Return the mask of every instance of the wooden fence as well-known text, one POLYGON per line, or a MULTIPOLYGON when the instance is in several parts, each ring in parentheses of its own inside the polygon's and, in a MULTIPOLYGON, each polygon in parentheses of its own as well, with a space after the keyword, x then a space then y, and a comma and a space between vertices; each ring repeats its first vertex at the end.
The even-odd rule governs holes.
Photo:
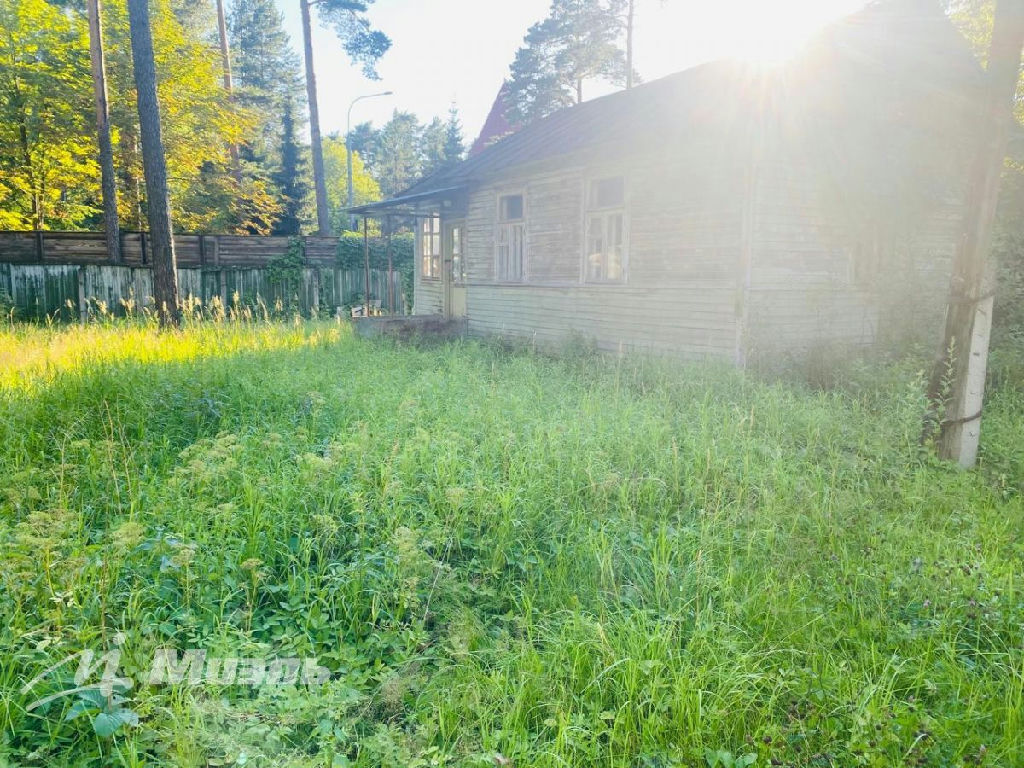
MULTIPOLYGON (((122 232, 122 262, 112 263, 107 257, 103 232, 0 232, 0 295, 16 307, 19 318, 59 317, 70 320, 104 308, 115 314, 123 314, 129 304, 141 309, 152 304, 151 252, 146 232, 122 232)), ((303 266, 286 280, 268 270, 275 259, 288 255, 293 238, 220 235, 175 235, 180 297, 207 306, 216 296, 226 308, 237 302, 250 307, 262 301, 267 307, 305 314, 331 312, 364 300, 365 272, 361 269, 342 269, 337 262, 337 238, 302 237, 303 266)), ((370 298, 387 307, 390 299, 400 314, 408 304, 400 275, 396 270, 389 277, 387 270, 371 270, 370 298)))

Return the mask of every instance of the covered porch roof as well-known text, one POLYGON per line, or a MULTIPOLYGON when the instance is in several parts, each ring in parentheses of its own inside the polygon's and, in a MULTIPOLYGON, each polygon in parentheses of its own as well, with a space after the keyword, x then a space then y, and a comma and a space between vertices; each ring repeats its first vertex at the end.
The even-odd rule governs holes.
POLYGON ((464 184, 432 189, 416 193, 402 195, 392 198, 345 209, 348 213, 366 217, 374 217, 388 215, 403 215, 410 216, 423 215, 420 209, 420 204, 433 201, 441 203, 452 203, 464 189, 464 184))

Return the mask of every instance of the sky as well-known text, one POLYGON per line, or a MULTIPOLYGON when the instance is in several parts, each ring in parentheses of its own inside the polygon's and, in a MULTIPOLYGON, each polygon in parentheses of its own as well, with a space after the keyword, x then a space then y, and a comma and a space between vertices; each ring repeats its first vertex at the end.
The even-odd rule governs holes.
MULTIPOLYGON (((314 22, 314 49, 322 132, 344 132, 348 107, 354 97, 391 89, 394 95, 362 100, 352 110, 352 126, 370 120, 379 126, 388 120, 394 108, 414 112, 423 123, 438 115, 445 117, 453 101, 458 108, 467 145, 475 138, 529 26, 545 17, 551 0, 377 0, 370 10, 371 23, 390 37, 393 45, 378 65, 380 81, 367 80, 347 59, 332 31, 314 22)), ((863 7, 864 0, 637 0, 634 65, 644 80, 652 80, 712 59, 735 57, 771 62, 783 59, 823 25, 863 7)), ((278 0, 294 48, 301 53, 301 26, 298 0, 278 0)), ((600 95, 608 87, 595 84, 584 98, 600 95)))

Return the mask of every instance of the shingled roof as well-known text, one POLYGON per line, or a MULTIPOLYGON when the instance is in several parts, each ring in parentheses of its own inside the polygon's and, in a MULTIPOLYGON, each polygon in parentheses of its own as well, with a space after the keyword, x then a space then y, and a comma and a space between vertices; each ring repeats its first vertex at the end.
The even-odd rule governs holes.
POLYGON ((834 92, 836 82, 849 87, 852 73, 867 83, 900 82, 921 90, 963 95, 965 99, 979 91, 983 73, 968 47, 935 0, 881 0, 825 28, 788 64, 773 71, 734 61, 709 62, 672 75, 567 108, 532 123, 453 167, 425 178, 391 200, 362 207, 361 211, 384 210, 390 204, 444 195, 474 182, 543 161, 565 160, 575 154, 607 146, 617 147, 622 154, 665 151, 671 143, 684 143, 703 130, 733 129, 765 107, 767 93, 790 92, 792 104, 817 99, 841 101, 849 94, 834 92))
POLYGON ((469 149, 468 157, 473 157, 479 154, 492 144, 505 137, 517 131, 521 126, 512 124, 507 118, 508 100, 508 82, 504 81, 501 85, 483 125, 480 133, 469 149))

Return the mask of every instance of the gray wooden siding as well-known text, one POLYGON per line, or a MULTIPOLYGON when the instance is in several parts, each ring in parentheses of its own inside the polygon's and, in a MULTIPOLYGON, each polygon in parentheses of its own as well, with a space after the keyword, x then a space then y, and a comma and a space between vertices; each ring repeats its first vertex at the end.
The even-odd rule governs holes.
POLYGON ((877 266, 866 275, 855 275, 854 265, 859 249, 867 246, 826 210, 813 172, 807 168, 767 164, 759 170, 754 218, 746 347, 754 355, 782 350, 797 354, 820 345, 861 346, 880 341, 924 340, 934 335, 940 322, 959 221, 959 207, 952 201, 943 204, 916 223, 909 223, 899 242, 878 243, 877 266))
POLYGON ((591 284, 582 282, 585 185, 590 178, 623 173, 613 166, 595 167, 590 174, 578 167, 483 185, 469 196, 466 241, 468 273, 467 308, 470 333, 519 337, 554 343, 581 336, 605 349, 634 348, 671 352, 692 357, 733 357, 736 343, 736 270, 740 246, 739 173, 721 172, 715 184, 707 184, 707 173, 681 162, 671 166, 640 165, 625 172, 627 189, 628 277, 625 284, 591 284), (495 283, 494 243, 498 194, 525 193, 528 279, 524 284, 495 283))
POLYGON ((576 286, 566 287, 535 285, 510 287, 494 284, 470 284, 467 294, 469 329, 472 334, 520 338, 556 345, 578 339, 596 343, 599 348, 613 351, 624 348, 667 352, 693 358, 731 356, 734 347, 735 325, 732 309, 734 293, 731 285, 696 283, 685 289, 678 287, 659 289, 630 287, 576 286))
POLYGON ((414 255, 414 280, 413 315, 434 315, 443 314, 444 309, 443 285, 441 279, 424 279, 422 275, 422 264, 421 237, 419 227, 419 220, 417 220, 415 228, 414 255))
MULTIPOLYGON (((657 164, 635 160, 625 173, 608 164, 589 163, 483 183, 470 193, 465 214, 468 281, 467 306, 471 334, 512 336, 557 343, 579 335, 606 349, 635 348, 674 352, 683 356, 715 356, 738 360, 782 349, 797 356, 818 345, 859 346, 901 337, 930 338, 939 326, 960 221, 956 201, 940 206, 905 231, 901 243, 889 243, 872 280, 866 284, 851 266, 858 243, 822 202, 819 183, 809 169, 779 163, 763 165, 757 173, 754 196, 748 204, 747 172, 740 160, 690 147, 685 156, 657 164), (582 282, 585 194, 587 179, 620 173, 626 177, 628 242, 627 279, 624 284, 589 284, 582 282), (519 285, 495 281, 495 236, 498 194, 525 194, 527 261, 527 280, 519 285)), ((443 313, 442 283, 420 279, 417 257, 416 314, 443 313)))

